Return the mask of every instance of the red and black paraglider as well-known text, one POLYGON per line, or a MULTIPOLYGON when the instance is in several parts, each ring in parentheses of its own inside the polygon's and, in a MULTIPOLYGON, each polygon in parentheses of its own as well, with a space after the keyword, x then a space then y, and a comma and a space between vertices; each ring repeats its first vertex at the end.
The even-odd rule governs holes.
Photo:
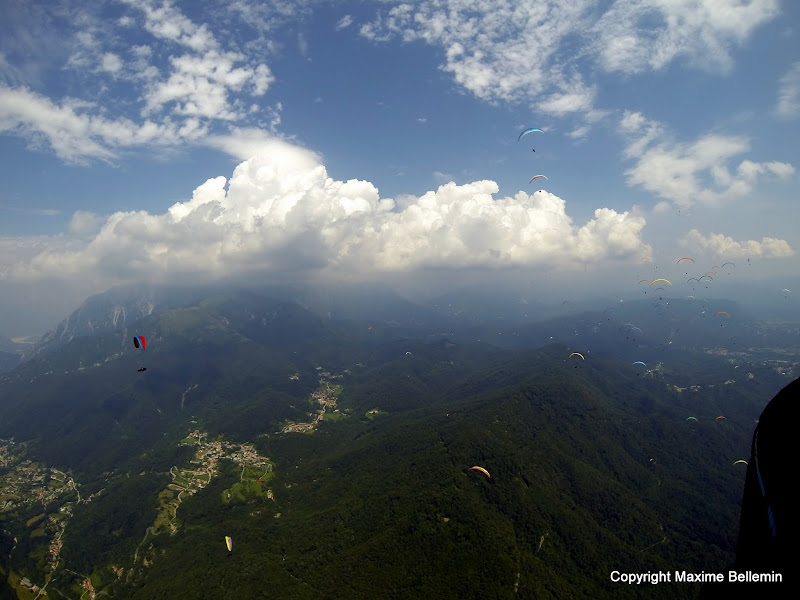
MULTIPOLYGON (((138 349, 146 349, 146 339, 142 336, 135 336, 133 339, 134 347, 138 349)), ((146 367, 142 367, 138 369, 137 368, 137 372, 142 372, 146 371, 146 367)))

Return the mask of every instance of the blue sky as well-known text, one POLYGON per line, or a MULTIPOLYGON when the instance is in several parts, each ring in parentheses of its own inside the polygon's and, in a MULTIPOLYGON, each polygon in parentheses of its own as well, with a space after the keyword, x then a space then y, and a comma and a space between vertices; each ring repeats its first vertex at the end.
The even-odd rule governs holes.
POLYGON ((134 282, 328 278, 417 282, 432 294, 481 273, 516 277, 550 273, 579 287, 592 277, 611 293, 631 286, 644 257, 663 266, 688 253, 707 266, 750 258, 758 267, 738 278, 798 277, 799 220, 797 131, 800 118, 800 4, 777 0, 615 0, 355 2, 284 1, 172 2, 137 0, 44 2, 11 0, 0 7, 0 294, 0 330, 43 329, 90 294, 117 284, 134 282), (516 141, 521 129, 535 126, 546 130, 516 141), (536 173, 549 177, 544 184, 527 182, 536 173))

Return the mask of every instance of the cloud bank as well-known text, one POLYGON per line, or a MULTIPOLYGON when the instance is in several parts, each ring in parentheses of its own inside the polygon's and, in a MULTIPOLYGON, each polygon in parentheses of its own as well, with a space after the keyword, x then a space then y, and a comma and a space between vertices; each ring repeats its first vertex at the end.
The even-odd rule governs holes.
POLYGON ((720 234, 711 233, 703 236, 697 229, 693 229, 680 241, 683 246, 693 249, 710 251, 717 255, 733 258, 742 257, 787 258, 795 255, 795 251, 785 240, 767 237, 763 237, 760 242, 755 240, 737 241, 730 237, 720 234))
MULTIPOLYGON (((175 203, 164 214, 150 214, 144 211, 120 212, 104 217, 83 211, 74 213, 66 235, 38 239, 27 247, 22 239, 8 242, 1 273, 6 280, 28 280, 73 278, 114 283, 142 280, 166 281, 182 276, 205 281, 258 272, 303 272, 331 269, 369 277, 420 269, 559 265, 567 268, 579 264, 629 256, 641 251, 644 218, 606 208, 596 209, 593 219, 578 227, 567 214, 565 200, 545 191, 496 199, 499 188, 494 181, 478 181, 459 186, 451 181, 418 197, 402 197, 401 206, 392 199, 382 198, 373 183, 361 180, 337 181, 330 177, 316 154, 275 138, 260 142, 259 153, 239 164, 230 179, 215 176, 196 188, 188 201, 175 203)), ((230 151, 253 150, 246 144, 230 151)))

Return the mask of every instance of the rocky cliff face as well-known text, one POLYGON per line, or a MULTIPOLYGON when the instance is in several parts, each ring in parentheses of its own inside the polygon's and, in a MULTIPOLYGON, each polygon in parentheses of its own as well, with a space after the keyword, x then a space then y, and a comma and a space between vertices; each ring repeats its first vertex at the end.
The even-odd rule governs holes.
MULTIPOLYGON (((154 313, 184 307, 198 302, 212 294, 235 291, 235 286, 215 285, 192 287, 156 286, 135 285, 114 288, 89 298, 77 309, 23 354, 23 361, 46 354, 78 337, 95 335, 129 328, 138 321, 154 313)), ((376 320, 401 319, 395 325, 418 325, 439 320, 431 309, 417 305, 380 286, 338 286, 331 288, 323 285, 295 286, 272 285, 254 289, 259 296, 295 303, 323 317, 376 320)), ((129 331, 131 336, 137 333, 129 331)))
POLYGON ((126 286, 112 289, 89 298, 76 310, 65 319, 55 328, 44 335, 22 359, 25 360, 48 353, 77 337, 93 335, 109 331, 122 329, 151 314, 158 309, 164 308, 164 304, 171 304, 171 295, 161 288, 135 286, 137 287, 126 286))

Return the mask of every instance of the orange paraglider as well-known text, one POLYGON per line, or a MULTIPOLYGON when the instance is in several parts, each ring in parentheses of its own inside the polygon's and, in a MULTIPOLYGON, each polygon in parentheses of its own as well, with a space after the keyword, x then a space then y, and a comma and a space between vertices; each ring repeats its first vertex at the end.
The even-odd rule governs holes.
POLYGON ((491 476, 487 470, 482 467, 478 466, 474 466, 469 469, 471 470, 477 470, 483 473, 488 477, 491 478, 491 476))

